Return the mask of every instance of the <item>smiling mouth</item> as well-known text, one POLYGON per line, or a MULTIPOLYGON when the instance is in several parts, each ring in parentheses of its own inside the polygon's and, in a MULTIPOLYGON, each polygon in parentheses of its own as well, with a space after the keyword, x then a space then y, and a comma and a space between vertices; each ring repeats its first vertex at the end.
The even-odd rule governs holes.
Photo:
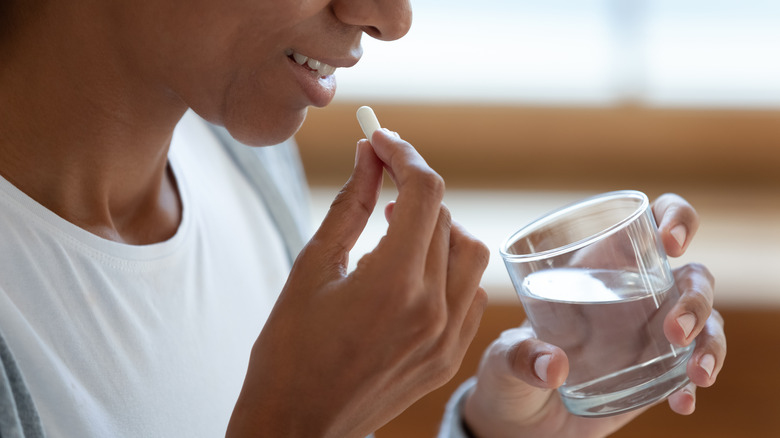
POLYGON ((329 76, 335 73, 336 68, 323 62, 319 61, 296 52, 289 48, 285 53, 292 60, 296 63, 307 68, 320 77, 324 77, 329 76))

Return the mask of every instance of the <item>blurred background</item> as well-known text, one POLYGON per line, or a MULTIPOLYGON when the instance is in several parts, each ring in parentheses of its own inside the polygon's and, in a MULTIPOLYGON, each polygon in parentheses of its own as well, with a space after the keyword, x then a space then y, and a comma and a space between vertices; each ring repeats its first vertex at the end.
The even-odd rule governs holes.
MULTIPOLYGON (((312 191, 313 225, 319 224, 330 202, 352 171, 355 142, 363 136, 353 114, 360 105, 372 105, 382 124, 411 142, 447 181, 446 201, 454 216, 493 250, 483 282, 491 300, 480 330, 458 374, 451 383, 423 399, 377 433, 378 438, 434 436, 448 396, 459 383, 475 373, 481 352, 501 331, 520 323, 524 316, 497 250, 510 233, 549 210, 596 192, 638 188, 653 198, 665 192, 675 192, 689 200, 700 213, 702 225, 686 256, 671 261, 674 267, 693 261, 707 265, 716 277, 716 306, 725 317, 730 352, 716 387, 698 390, 698 411, 690 417, 674 416, 665 405, 656 407, 614 436, 627 437, 775 437, 780 436, 780 377, 776 376, 780 356, 780 2, 776 0, 511 0, 451 1, 413 0, 414 23, 407 37, 393 43, 364 39, 365 57, 355 68, 337 71, 339 90, 335 103, 324 109, 312 109, 297 138, 312 191)), ((353 252, 352 263, 373 247, 386 230, 380 207, 353 252)), ((393 184, 387 182, 379 205, 394 198, 393 184)))

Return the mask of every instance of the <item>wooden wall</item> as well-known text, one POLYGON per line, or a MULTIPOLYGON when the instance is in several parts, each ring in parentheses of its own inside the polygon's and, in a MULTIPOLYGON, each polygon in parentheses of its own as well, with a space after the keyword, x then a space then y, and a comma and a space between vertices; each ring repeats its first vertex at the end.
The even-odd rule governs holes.
MULTIPOLYGON (((573 183, 597 183, 611 180, 630 183, 665 182, 672 186, 684 184, 719 186, 742 186, 771 185, 780 188, 780 110, 659 109, 636 107, 570 108, 455 105, 386 105, 373 105, 383 126, 395 131, 416 146, 434 168, 442 174, 450 185, 521 187, 543 187, 569 186, 573 183)), ((355 118, 356 104, 340 103, 321 109, 312 109, 296 138, 301 146, 304 163, 312 183, 317 184, 345 180, 352 168, 356 140, 363 137, 355 118)))

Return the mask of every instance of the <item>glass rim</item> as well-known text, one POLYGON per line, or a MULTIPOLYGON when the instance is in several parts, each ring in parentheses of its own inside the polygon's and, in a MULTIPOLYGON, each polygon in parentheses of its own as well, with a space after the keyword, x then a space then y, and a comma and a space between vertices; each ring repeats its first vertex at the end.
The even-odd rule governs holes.
POLYGON ((643 214, 649 206, 649 199, 645 193, 635 190, 618 190, 599 194, 576 201, 551 211, 537 218, 513 233, 507 238, 499 249, 501 256, 505 262, 529 262, 541 260, 561 255, 581 248, 615 233, 643 214), (538 228, 541 223, 587 205, 606 200, 617 199, 620 198, 632 198, 640 201, 634 211, 618 222, 600 231, 585 238, 554 248, 528 254, 512 254, 506 250, 523 235, 528 235, 530 230, 538 228))

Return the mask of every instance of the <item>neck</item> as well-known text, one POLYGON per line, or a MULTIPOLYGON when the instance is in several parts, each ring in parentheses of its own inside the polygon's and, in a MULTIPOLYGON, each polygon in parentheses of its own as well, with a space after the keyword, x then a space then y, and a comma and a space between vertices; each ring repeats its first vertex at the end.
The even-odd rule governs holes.
POLYGON ((31 197, 63 218, 93 233, 112 240, 135 244, 151 243, 167 239, 176 232, 181 216, 181 208, 174 180, 167 170, 167 154, 173 129, 187 106, 164 88, 146 79, 141 72, 132 70, 109 31, 94 23, 85 24, 83 18, 68 15, 74 3, 48 2, 55 10, 42 8, 36 12, 35 20, 28 20, 0 44, 0 58, 4 65, 0 70, 0 174, 31 197))

